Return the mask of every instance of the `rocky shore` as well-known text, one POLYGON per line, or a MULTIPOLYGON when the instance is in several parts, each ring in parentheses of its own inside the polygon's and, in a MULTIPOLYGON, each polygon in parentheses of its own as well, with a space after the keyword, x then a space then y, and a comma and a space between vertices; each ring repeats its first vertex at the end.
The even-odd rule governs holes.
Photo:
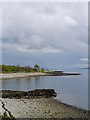
POLYGON ((7 109, 2 109, 2 115, 5 111, 7 113, 10 118, 11 116, 9 115, 11 115, 15 118, 69 118, 67 119, 73 118, 77 118, 81 119, 82 118, 86 119, 88 117, 88 113, 86 111, 79 109, 73 107, 62 103, 52 98, 44 98, 34 99, 36 98, 32 99, 10 99, 6 98, 8 99, 3 99, 4 107, 5 108, 7 109))
MULTIPOLYGON (((58 101, 51 97, 55 97, 56 94, 54 90, 52 89, 44 89, 42 90, 38 89, 40 90, 29 91, 30 93, 31 94, 27 95, 28 92, 24 92, 24 91, 20 93, 20 91, 16 92, 17 91, 2 91, 2 96, 4 97, 0 99, 0 101, 2 105, 2 115, 7 114, 10 119, 11 117, 11 120, 17 119, 21 119, 21 120, 26 118, 28 119, 33 118, 31 119, 38 118, 42 118, 42 119, 46 118, 50 118, 50 119, 54 118, 54 119, 58 118, 72 120, 76 119, 81 120, 87 120, 88 116, 88 111, 77 108, 63 103, 58 101), (8 97, 6 93, 10 94, 9 95, 8 97), (21 99, 20 96, 18 97, 21 93, 21 99), (17 94, 17 97, 15 95, 17 94), (32 96, 34 97, 29 97, 32 96), (47 97, 46 95, 47 93, 47 97)), ((4 120, 3 118, 2 120, 4 120)))

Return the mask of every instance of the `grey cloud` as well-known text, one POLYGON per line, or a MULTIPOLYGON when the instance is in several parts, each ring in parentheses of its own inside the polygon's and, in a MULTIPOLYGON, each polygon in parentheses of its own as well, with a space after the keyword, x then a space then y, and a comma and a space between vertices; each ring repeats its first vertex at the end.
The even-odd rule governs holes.
POLYGON ((64 60, 66 53, 68 58, 68 55, 76 56, 79 61, 81 57, 86 57, 87 51, 88 42, 87 39, 87 31, 88 33, 87 26, 87 4, 66 3, 59 3, 59 5, 56 4, 58 3, 53 4, 47 3, 46 4, 42 3, 10 3, 6 4, 6 2, 3 6, 3 53, 6 54, 6 50, 10 55, 14 50, 15 55, 18 54, 20 55, 20 53, 27 54, 32 57, 32 54, 37 54, 37 53, 42 56, 42 53, 45 54, 51 53, 51 57, 53 53, 54 54, 59 54, 59 58, 63 53, 63 58, 64 60))
MULTIPOLYGON (((70 0, 39 0, 38 2, 79 2, 77 3, 81 2, 85 2, 85 3, 90 1, 88 0, 72 0, 74 1, 70 0)), ((38 1, 36 0, 3 0, 3 2, 36 2, 38 1)))

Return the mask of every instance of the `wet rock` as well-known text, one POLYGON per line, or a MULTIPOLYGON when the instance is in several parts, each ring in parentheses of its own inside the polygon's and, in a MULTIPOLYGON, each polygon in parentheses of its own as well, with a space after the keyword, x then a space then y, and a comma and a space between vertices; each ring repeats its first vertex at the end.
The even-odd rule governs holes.
POLYGON ((47 98, 52 97, 56 97, 57 95, 57 93, 53 90, 55 89, 34 89, 36 90, 28 91, 16 91, 6 90, 2 90, 2 98, 12 98, 10 99, 15 98, 19 99, 24 98, 26 99, 31 98, 39 98, 43 97, 47 98))

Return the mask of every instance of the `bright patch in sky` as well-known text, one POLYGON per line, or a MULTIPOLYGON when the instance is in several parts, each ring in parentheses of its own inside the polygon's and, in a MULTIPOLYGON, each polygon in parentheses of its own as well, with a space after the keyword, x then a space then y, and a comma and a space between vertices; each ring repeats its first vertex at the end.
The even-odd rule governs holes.
POLYGON ((71 26, 77 26, 78 25, 77 21, 70 17, 66 16, 65 15, 66 24, 67 24, 71 26))

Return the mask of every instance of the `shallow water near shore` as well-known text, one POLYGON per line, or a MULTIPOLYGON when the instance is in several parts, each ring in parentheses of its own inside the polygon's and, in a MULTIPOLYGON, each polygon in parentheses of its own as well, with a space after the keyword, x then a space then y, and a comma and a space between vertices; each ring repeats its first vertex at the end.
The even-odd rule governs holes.
POLYGON ((15 78, 4 80, 2 80, 2 89, 5 90, 24 90, 29 91, 34 89, 45 88, 50 88, 54 89, 57 93, 57 97, 54 99, 57 99, 61 101, 80 108, 87 109, 88 109, 88 70, 86 69, 81 69, 77 71, 83 75, 75 76, 50 76, 34 77, 19 78, 15 78))

